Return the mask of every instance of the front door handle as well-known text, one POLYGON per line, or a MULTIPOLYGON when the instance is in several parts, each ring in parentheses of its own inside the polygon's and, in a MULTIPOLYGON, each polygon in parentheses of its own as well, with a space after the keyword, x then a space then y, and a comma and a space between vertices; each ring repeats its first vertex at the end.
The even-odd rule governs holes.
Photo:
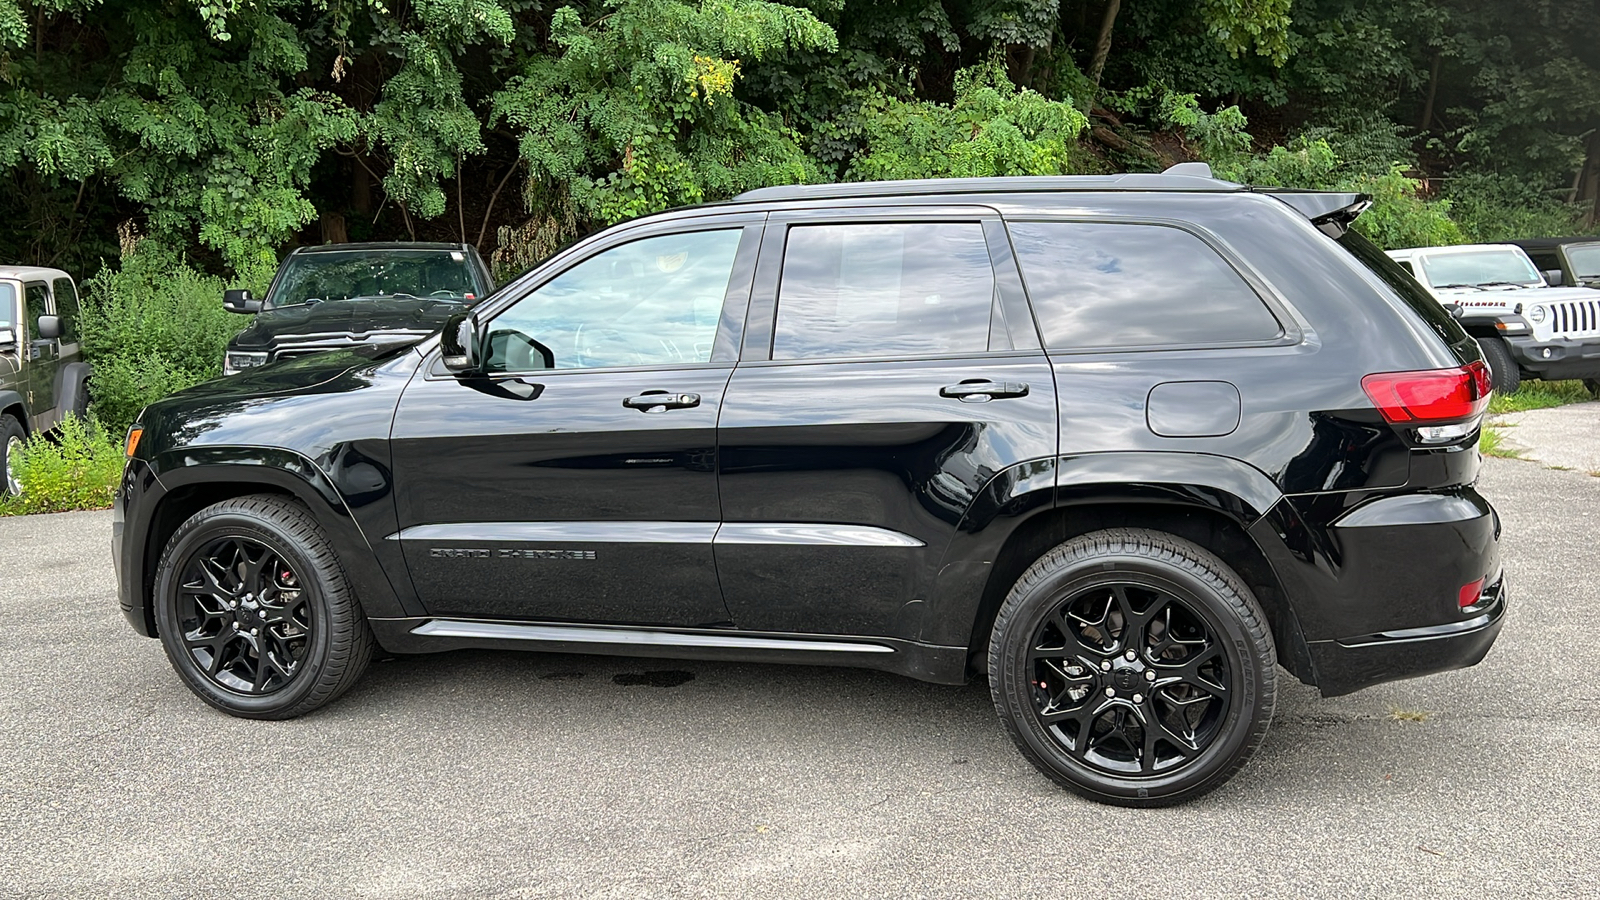
POLYGON ((627 398, 622 401, 625 407, 639 410, 646 413, 657 413, 672 409, 694 408, 700 405, 701 399, 698 393, 671 393, 664 391, 654 390, 645 392, 640 395, 627 398))
POLYGON ((1026 396, 1029 392, 1029 384, 1020 382, 997 382, 973 379, 940 389, 940 396, 958 399, 964 402, 986 402, 992 399, 1002 399, 1026 396))

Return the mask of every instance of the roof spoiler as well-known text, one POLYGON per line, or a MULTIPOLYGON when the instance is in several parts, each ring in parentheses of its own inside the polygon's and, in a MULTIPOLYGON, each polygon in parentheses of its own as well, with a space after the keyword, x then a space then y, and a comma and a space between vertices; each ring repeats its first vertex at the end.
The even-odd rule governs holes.
POLYGON ((1333 238, 1342 237, 1356 218, 1372 204, 1372 199, 1369 195, 1358 193, 1258 189, 1264 193, 1268 193, 1308 218, 1313 225, 1333 238))

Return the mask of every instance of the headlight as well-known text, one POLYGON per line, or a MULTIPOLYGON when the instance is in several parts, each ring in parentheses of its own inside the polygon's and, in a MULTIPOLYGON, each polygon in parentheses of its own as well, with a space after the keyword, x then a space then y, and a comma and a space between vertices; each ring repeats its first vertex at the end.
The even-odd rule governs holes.
POLYGON ((263 365, 268 361, 269 352, 261 351, 256 352, 226 351, 223 369, 223 375, 231 375, 236 374, 243 370, 263 365))
POLYGON ((1535 324, 1540 324, 1544 322, 1547 316, 1547 310, 1542 306, 1534 305, 1529 308, 1527 315, 1529 320, 1535 324))

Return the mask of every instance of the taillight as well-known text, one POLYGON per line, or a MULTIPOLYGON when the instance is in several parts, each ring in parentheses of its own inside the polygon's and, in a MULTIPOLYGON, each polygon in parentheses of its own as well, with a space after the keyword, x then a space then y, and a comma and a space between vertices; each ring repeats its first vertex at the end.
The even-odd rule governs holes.
POLYGON ((1392 424, 1427 425, 1472 419, 1481 415, 1488 406, 1491 390, 1489 371, 1484 362, 1478 361, 1466 366, 1446 369, 1371 374, 1362 379, 1363 388, 1387 422, 1392 424))

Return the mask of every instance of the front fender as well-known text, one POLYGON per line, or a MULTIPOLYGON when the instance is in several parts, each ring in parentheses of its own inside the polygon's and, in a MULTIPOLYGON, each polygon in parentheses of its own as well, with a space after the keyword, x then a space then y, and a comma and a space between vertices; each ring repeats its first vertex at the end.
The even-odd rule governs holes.
MULTIPOLYGON (((281 448, 221 445, 180 447, 160 452, 148 461, 158 487, 130 512, 127 528, 133 534, 148 536, 159 532, 151 527, 164 504, 176 496, 243 495, 257 488, 289 493, 308 507, 330 541, 368 617, 394 617, 422 613, 402 601, 410 591, 399 590, 376 555, 374 545, 355 518, 345 496, 356 486, 387 493, 388 470, 369 461, 341 460, 336 469, 341 480, 353 481, 365 472, 360 484, 336 484, 326 471, 304 455, 281 448)), ((137 583, 145 586, 144 603, 149 604, 148 590, 162 547, 148 546, 139 556, 145 561, 137 583)))

